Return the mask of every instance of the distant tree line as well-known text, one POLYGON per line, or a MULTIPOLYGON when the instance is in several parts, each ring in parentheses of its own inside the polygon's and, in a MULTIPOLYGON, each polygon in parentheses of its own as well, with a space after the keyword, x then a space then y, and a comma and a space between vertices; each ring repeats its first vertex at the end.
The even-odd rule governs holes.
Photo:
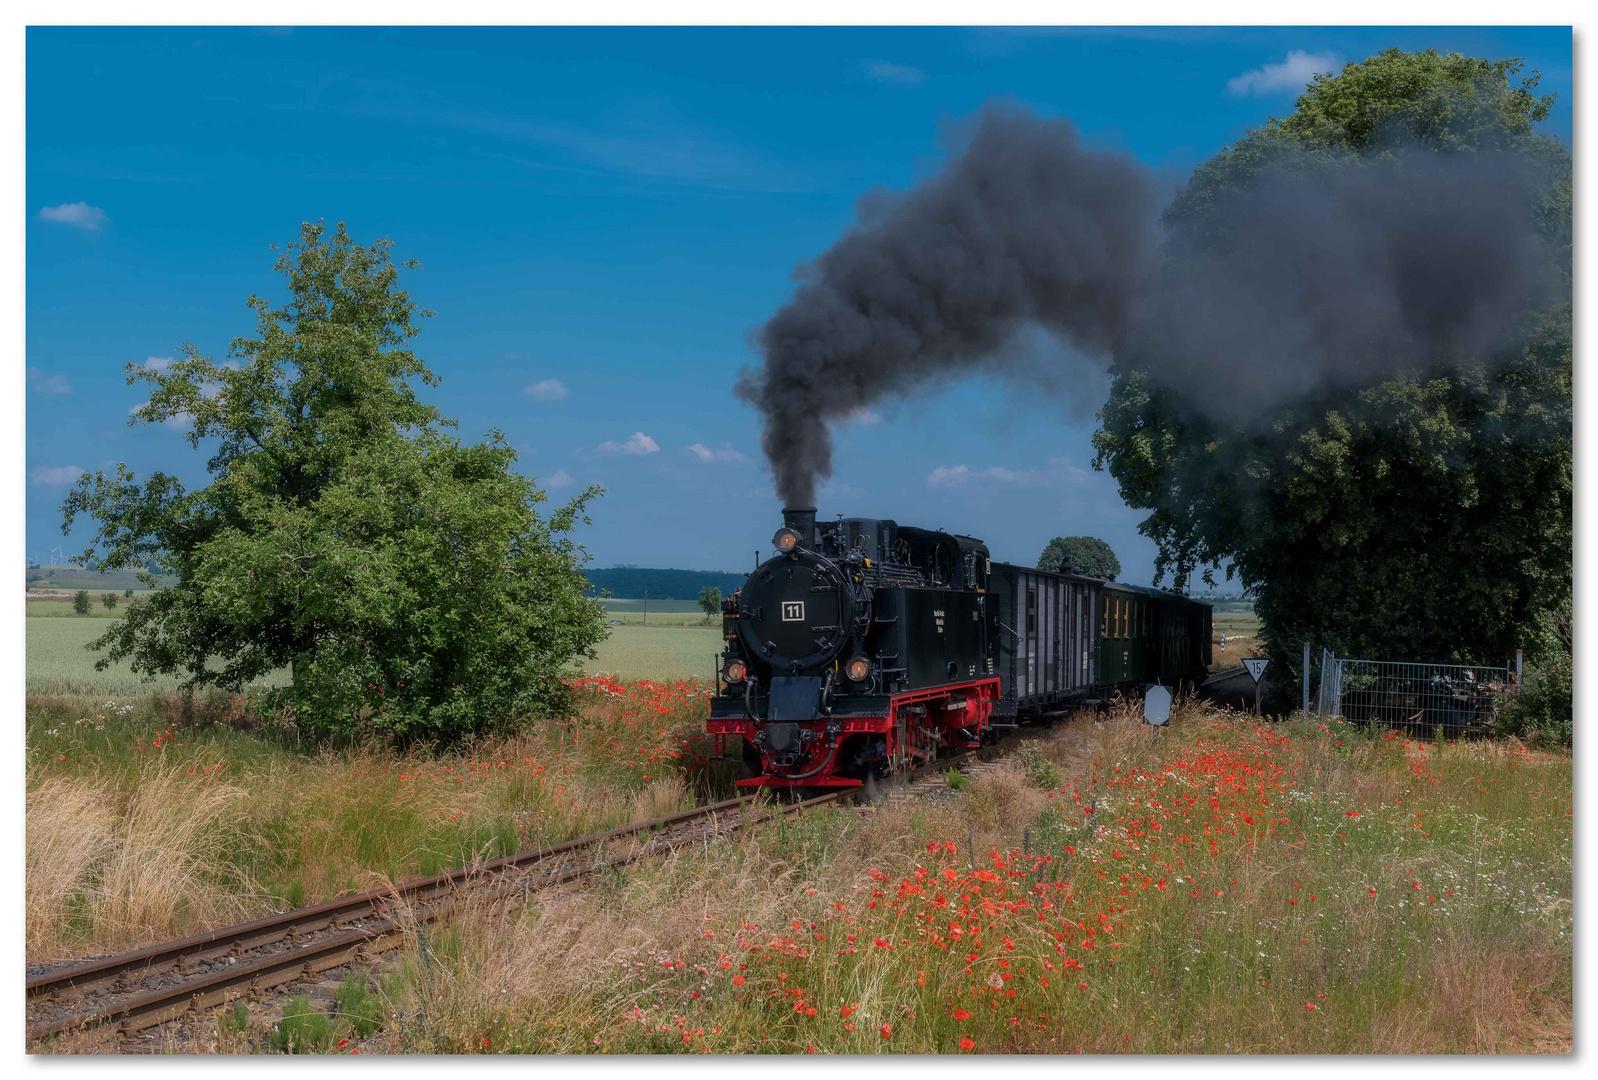
POLYGON ((648 599, 699 601, 705 589, 717 589, 722 596, 742 587, 746 575, 724 572, 617 566, 609 569, 585 570, 584 575, 592 585, 591 594, 603 589, 617 599, 642 599, 647 588, 648 599))

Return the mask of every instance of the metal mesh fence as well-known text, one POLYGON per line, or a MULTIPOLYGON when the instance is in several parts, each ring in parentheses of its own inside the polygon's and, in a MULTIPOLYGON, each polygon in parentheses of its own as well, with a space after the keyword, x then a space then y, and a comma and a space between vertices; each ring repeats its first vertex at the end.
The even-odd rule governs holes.
POLYGON ((1318 710, 1322 716, 1337 716, 1350 721, 1399 727, 1410 726, 1457 729, 1493 726, 1505 697, 1515 684, 1515 671, 1509 667, 1374 661, 1335 657, 1328 651, 1323 652, 1318 710))

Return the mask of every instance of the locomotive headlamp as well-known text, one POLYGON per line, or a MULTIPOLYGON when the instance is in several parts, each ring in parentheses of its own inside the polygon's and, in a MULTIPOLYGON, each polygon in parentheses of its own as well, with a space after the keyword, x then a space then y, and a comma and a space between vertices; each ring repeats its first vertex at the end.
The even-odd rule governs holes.
POLYGON ((799 536, 794 530, 784 527, 774 535, 773 544, 778 551, 784 554, 792 553, 798 546, 799 536))
POLYGON ((727 664, 724 674, 728 683, 738 683, 743 681, 746 676, 746 671, 745 666, 742 662, 734 660, 727 664))
POLYGON ((845 667, 845 673, 852 681, 859 682, 865 681, 871 670, 871 663, 866 657, 857 656, 848 661, 845 667))

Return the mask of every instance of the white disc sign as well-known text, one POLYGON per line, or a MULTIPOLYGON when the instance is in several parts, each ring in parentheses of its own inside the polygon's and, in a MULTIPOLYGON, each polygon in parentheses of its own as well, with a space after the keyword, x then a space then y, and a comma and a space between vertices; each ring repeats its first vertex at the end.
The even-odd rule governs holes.
POLYGON ((1248 657, 1243 659, 1243 663, 1255 683, 1258 684, 1269 661, 1268 657, 1248 657))
POLYGON ((1171 706, 1171 694, 1168 688, 1158 685, 1146 687, 1144 702, 1144 712, 1147 722, 1155 726, 1163 726, 1169 721, 1171 706))

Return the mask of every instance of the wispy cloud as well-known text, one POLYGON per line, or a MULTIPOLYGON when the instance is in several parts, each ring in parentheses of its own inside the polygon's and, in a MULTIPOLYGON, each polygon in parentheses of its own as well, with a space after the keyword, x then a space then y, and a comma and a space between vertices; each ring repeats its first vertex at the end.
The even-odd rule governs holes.
POLYGON ((34 469, 31 475, 31 479, 34 484, 48 486, 63 486, 72 484, 86 472, 84 468, 74 465, 53 467, 45 466, 34 469))
POLYGON ((652 116, 633 117, 607 123, 570 123, 540 118, 526 118, 451 106, 422 107, 385 105, 364 110, 370 114, 403 119, 408 123, 424 122, 521 144, 538 146, 552 153, 553 160, 508 159, 532 168, 582 172, 588 170, 732 190, 775 192, 799 190, 802 186, 782 165, 764 160, 745 149, 676 118, 652 116))
POLYGON ((845 416, 843 420, 844 424, 852 426, 874 426, 881 423, 884 419, 883 415, 866 407, 861 406, 845 416))
POLYGON ((36 393, 59 395, 71 394, 73 389, 70 379, 60 375, 48 375, 36 368, 27 368, 26 373, 26 379, 36 393))
POLYGON ((524 387, 524 393, 528 396, 537 400, 552 401, 565 400, 569 395, 567 387, 561 380, 554 378, 549 378, 524 387))
POLYGON ((926 486, 930 489, 956 490, 1001 487, 1047 486, 1078 483, 1089 475, 1086 471, 1063 458, 1050 460, 1047 468, 1018 471, 996 466, 980 469, 973 469, 965 464, 935 467, 926 477, 926 486))
POLYGON ((175 361, 174 357, 152 357, 147 357, 143 365, 147 369, 158 372, 163 371, 170 367, 175 361))
POLYGON ((713 450, 699 443, 695 443, 685 447, 686 451, 698 458, 702 462, 744 462, 748 460, 746 456, 729 445, 719 449, 713 450))
POLYGON ((76 202, 41 208, 39 215, 41 220, 59 223, 90 231, 99 231, 109 219, 106 212, 102 209, 83 202, 76 202))
POLYGON ((597 448, 599 452, 608 454, 646 455, 659 452, 660 448, 657 442, 645 433, 640 431, 635 433, 623 443, 608 441, 600 444, 597 448))
POLYGON ((937 466, 927 475, 926 484, 927 488, 951 488, 968 486, 974 481, 981 483, 1008 483, 1013 481, 1016 474, 1001 467, 993 467, 975 472, 963 463, 952 467, 937 466))
POLYGON ((902 85, 914 85, 926 81, 927 75, 916 67, 880 60, 867 60, 864 65, 867 75, 874 80, 902 85))
POLYGON ((558 470, 545 479, 545 486, 549 489, 560 489, 572 486, 575 481, 568 473, 563 470, 558 470))
POLYGON ((1246 72, 1229 80, 1227 85, 1229 92, 1235 96, 1262 96, 1284 93, 1299 93, 1310 83, 1315 75, 1335 72, 1340 65, 1340 58, 1332 52, 1312 53, 1301 50, 1291 50, 1281 63, 1268 63, 1260 68, 1246 72))

